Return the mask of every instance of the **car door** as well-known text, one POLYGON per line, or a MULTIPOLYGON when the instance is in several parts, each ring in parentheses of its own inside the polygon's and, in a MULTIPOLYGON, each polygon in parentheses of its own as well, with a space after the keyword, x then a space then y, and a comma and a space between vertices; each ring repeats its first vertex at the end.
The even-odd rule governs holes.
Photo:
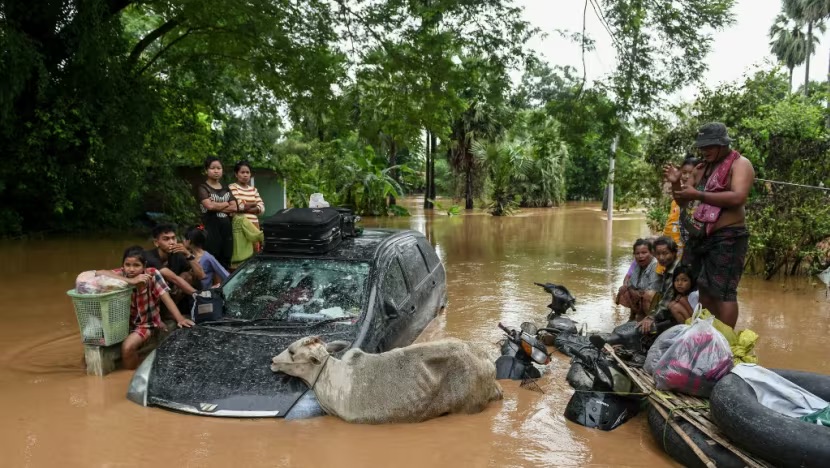
POLYGON ((446 305, 447 296, 446 285, 446 273, 445 269, 433 247, 425 237, 418 237, 418 248, 425 260, 429 271, 429 284, 430 290, 427 307, 437 312, 446 305))
POLYGON ((430 302, 433 286, 428 265, 418 246, 416 237, 411 237, 399 245, 401 263, 404 269, 411 291, 410 299, 412 303, 408 318, 409 322, 405 331, 408 339, 414 341, 417 337, 435 316, 436 308, 430 302))
POLYGON ((411 299, 410 287, 404 272, 397 249, 393 249, 393 253, 381 268, 381 275, 379 299, 380 312, 376 318, 382 322, 382 336, 377 347, 378 352, 383 352, 393 348, 408 345, 406 329, 409 323, 414 305, 411 299))

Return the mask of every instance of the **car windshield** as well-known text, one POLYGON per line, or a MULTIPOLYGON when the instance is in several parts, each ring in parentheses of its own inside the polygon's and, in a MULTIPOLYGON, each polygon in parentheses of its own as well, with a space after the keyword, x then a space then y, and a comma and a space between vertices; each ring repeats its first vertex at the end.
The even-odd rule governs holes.
POLYGON ((284 322, 316 322, 341 319, 355 321, 362 309, 370 266, 364 262, 324 259, 287 259, 260 257, 247 262, 223 287, 225 298, 225 316, 234 319, 257 320, 270 320, 284 322))

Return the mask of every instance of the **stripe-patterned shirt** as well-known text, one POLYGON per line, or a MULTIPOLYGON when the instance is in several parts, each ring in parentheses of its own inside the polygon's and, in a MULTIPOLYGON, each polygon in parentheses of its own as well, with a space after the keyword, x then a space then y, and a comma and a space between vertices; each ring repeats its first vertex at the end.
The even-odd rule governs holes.
POLYGON ((249 213, 245 213, 245 215, 255 226, 259 226, 259 220, 257 216, 264 214, 265 206, 263 201, 257 189, 251 185, 244 187, 237 183, 231 183, 229 187, 240 206, 243 204, 255 203, 259 210, 258 214, 249 213))

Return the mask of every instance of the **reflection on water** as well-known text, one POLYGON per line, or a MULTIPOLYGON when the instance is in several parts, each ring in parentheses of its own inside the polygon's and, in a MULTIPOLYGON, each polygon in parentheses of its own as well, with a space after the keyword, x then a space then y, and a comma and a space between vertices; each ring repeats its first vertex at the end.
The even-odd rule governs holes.
MULTIPOLYGON (((82 347, 70 300, 65 295, 79 271, 117 266, 123 247, 143 239, 88 239, 0 242, 4 287, 0 302, 0 395, 2 466, 228 466, 234 464, 248 466, 446 466, 484 467, 497 466, 663 466, 672 464, 654 444, 642 416, 609 433, 587 429, 564 420, 563 411, 572 391, 565 381, 568 359, 554 353, 553 370, 540 381, 544 394, 521 389, 513 382, 505 383, 505 399, 477 415, 455 415, 413 425, 353 426, 330 417, 302 421, 213 419, 142 408, 124 399, 130 373, 122 370, 102 379, 83 376, 82 347)), ((550 296, 532 282, 552 282, 566 285, 578 300, 574 318, 591 330, 609 330, 628 316, 613 305, 613 294, 629 266, 631 241, 648 233, 640 216, 615 217, 611 243, 607 243, 604 215, 595 204, 571 204, 564 208, 525 210, 515 217, 495 218, 480 212, 450 218, 439 213, 392 219, 365 219, 363 225, 419 229, 427 235, 448 269, 449 309, 428 328, 421 341, 448 336, 489 344, 499 340, 498 320, 512 326, 524 321, 542 322, 550 296)), ((761 335, 758 351, 762 364, 830 373, 830 354, 821 346, 830 332, 830 304, 822 289, 803 280, 764 281, 745 277, 740 291, 741 315, 738 328, 750 327, 761 335)), ((411 208, 420 205, 419 200, 409 200, 411 208)))

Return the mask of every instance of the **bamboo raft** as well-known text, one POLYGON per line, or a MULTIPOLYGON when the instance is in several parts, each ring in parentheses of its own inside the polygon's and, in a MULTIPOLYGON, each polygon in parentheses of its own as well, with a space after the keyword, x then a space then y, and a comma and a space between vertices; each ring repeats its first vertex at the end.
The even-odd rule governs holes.
POLYGON ((770 468, 769 464, 751 455, 729 442, 710 418, 708 400, 701 398, 674 392, 656 389, 653 378, 642 369, 630 367, 618 357, 610 345, 606 345, 605 349, 647 397, 650 402, 667 422, 670 427, 681 437, 707 467, 713 467, 717 466, 689 437, 686 433, 675 421, 675 417, 681 417, 710 438, 713 443, 717 443, 730 451, 746 463, 746 466, 754 468, 770 468))

